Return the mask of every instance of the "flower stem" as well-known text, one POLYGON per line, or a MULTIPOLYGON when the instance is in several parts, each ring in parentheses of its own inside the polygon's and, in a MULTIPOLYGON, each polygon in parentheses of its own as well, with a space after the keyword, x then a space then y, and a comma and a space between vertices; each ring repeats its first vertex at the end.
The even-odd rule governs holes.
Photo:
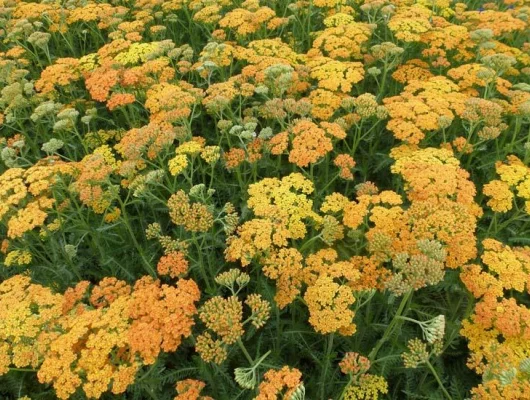
POLYGON ((249 362, 251 366, 254 365, 254 361, 248 352, 246 348, 240 338, 238 338, 237 341, 237 343, 240 348, 245 356, 249 362))
POLYGON ((346 393, 346 391, 351 384, 353 380, 351 376, 350 377, 349 382, 347 383, 342 392, 339 398, 339 400, 343 400, 344 397, 346 393))
POLYGON ((452 400, 452 398, 445 388, 434 368, 431 363, 427 359, 426 364, 427 366, 435 378, 439 385, 442 391, 447 399, 452 400))
POLYGON ((403 313, 406 305, 408 302, 412 294, 412 290, 411 290, 405 294, 395 315, 385 331, 382 338, 378 341, 376 345, 369 354, 368 358, 372 361, 374 360, 378 352, 382 346, 388 339, 392 333, 396 325, 403 313))
POLYGON ((324 400, 325 398, 325 386, 327 374, 327 371, 329 367, 330 361, 331 352, 333 347, 334 336, 334 332, 328 336, 326 343, 327 342, 325 357, 324 362, 324 367, 323 372, 321 378, 320 386, 321 392, 321 399, 324 400))

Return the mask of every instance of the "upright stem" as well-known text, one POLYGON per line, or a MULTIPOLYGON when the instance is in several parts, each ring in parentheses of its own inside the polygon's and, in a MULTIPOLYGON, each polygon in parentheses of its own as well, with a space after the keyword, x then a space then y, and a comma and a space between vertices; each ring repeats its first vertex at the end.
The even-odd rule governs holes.
POLYGON ((434 368, 431 363, 427 360, 426 363, 427 366, 437 381, 442 391, 447 399, 452 400, 452 398, 445 388, 434 368))
POLYGON ((254 365, 254 361, 248 352, 246 348, 240 338, 238 338, 237 341, 237 343, 240 348, 245 356, 249 362, 252 367, 254 365))
POLYGON ((404 311, 407 304, 412 294, 412 290, 411 290, 405 294, 395 315, 385 331, 382 338, 378 342, 374 348, 373 348, 368 357, 370 361, 374 360, 378 352, 382 346, 388 339, 392 333, 396 325, 404 311))
POLYGON ((202 247, 199 243, 194 233, 192 236, 192 240, 195 246, 198 253, 199 259, 199 268, 203 278, 204 279, 208 289, 211 289, 210 278, 209 280, 209 275, 206 270, 206 266, 204 264, 204 260, 202 247))
POLYGON ((330 361, 330 357, 333 346, 334 337, 334 333, 333 333, 328 336, 326 343, 327 345, 325 354, 324 365, 323 373, 322 373, 320 385, 321 393, 321 399, 324 400, 325 398, 325 384, 327 375, 327 371, 329 367, 330 361))
POLYGON ((346 393, 346 391, 351 384, 353 380, 351 376, 350 377, 349 382, 347 383, 342 392, 339 398, 339 400, 343 400, 344 397, 346 393))
POLYGON ((118 200, 120 204, 121 208, 121 218, 130 236, 132 241, 140 256, 145 266, 147 271, 152 277, 156 277, 156 273, 155 271, 149 262, 145 257, 142 249, 137 240, 130 224, 125 207, 124 203, 118 195, 118 200))

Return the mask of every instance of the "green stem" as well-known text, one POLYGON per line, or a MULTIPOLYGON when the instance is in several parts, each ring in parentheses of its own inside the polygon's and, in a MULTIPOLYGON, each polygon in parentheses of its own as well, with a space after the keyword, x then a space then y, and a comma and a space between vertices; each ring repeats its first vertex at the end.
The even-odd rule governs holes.
POLYGON ((238 338, 237 341, 238 346, 239 346, 246 358, 249 362, 251 366, 254 365, 254 361, 248 352, 246 348, 240 338, 238 338))
POLYGON ((427 360, 426 363, 427 366, 435 378, 439 385, 442 391, 447 399, 452 400, 452 398, 445 388, 434 368, 431 363, 427 360))
POLYGON ((273 351, 269 350, 261 357, 256 361, 253 367, 253 368, 257 368, 270 354, 273 351))
POLYGON ((329 367, 330 361, 331 352, 333 347, 334 336, 334 332, 330 334, 326 342, 327 346, 326 345, 326 350, 324 362, 324 369, 321 378, 320 386, 321 390, 321 399, 324 400, 325 398, 325 386, 327 374, 327 371, 329 367))
POLYGON ((351 374, 350 377, 349 381, 344 388, 339 398, 339 400, 343 400, 344 397, 346 393, 346 391, 349 387, 351 384, 353 380, 351 374))
POLYGON ((210 283, 209 275, 206 270, 206 266, 204 264, 203 252, 203 248, 199 243, 195 234, 192 234, 192 240, 196 248, 199 258, 199 269, 209 291, 212 287, 210 283))
POLYGON ((407 321, 415 323, 419 325, 420 325, 424 324, 420 321, 410 318, 402 316, 395 317, 401 320, 407 321))
POLYGON ((10 371, 28 372, 37 372, 37 370, 36 369, 24 368, 9 368, 10 371))
POLYGON ((156 277, 156 272, 148 261, 143 254, 143 250, 139 244, 135 236, 129 221, 125 207, 124 203, 118 195, 118 200, 120 204, 121 212, 121 220, 123 221, 126 228, 132 240, 133 244, 137 250, 145 266, 147 271, 152 277, 156 277))
POLYGON ((392 333, 404 310, 412 294, 412 290, 404 294, 403 298, 395 315, 385 331, 382 338, 378 342, 374 348, 373 348, 368 357, 370 361, 374 360, 378 352, 382 346, 388 339, 392 333))
POLYGON ((300 253, 302 253, 305 249, 309 248, 307 247, 316 240, 321 238, 321 234, 320 234, 313 237, 305 242, 300 249, 300 253))

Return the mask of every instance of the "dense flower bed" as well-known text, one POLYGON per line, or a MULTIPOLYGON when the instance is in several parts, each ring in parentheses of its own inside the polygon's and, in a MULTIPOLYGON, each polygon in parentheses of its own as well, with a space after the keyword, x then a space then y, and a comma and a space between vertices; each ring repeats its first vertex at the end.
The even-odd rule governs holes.
POLYGON ((256 400, 453 399, 530 399, 530 0, 299 0, 47 0, 35 2, 0 0, 0 399, 95 399, 256 400))

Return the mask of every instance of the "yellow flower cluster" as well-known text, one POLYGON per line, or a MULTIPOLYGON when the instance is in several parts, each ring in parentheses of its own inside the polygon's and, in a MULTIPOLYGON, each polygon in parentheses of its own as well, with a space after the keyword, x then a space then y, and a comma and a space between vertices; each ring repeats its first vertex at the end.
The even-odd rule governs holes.
POLYGON ((432 27, 430 22, 431 14, 431 10, 421 5, 417 4, 409 7, 400 7, 397 11, 391 18, 388 23, 388 27, 395 35, 399 39, 405 42, 418 42, 421 38, 421 34, 429 31, 432 27))
POLYGON ((304 299, 306 303, 310 314, 309 318, 309 322, 317 332, 324 334, 338 332, 346 336, 352 335, 356 331, 356 327, 353 321, 354 313, 349 307, 355 302, 355 298, 352 289, 345 285, 340 285, 334 282, 331 276, 322 275, 305 292, 304 299))
POLYGON ((320 32, 317 37, 313 42, 313 47, 308 53, 309 57, 324 56, 337 60, 344 59, 344 60, 353 59, 361 59, 363 47, 370 38, 372 34, 373 26, 364 23, 352 22, 352 23, 341 25, 334 27, 329 27, 320 32))
POLYGON ((198 103, 199 99, 199 93, 186 90, 191 88, 182 87, 177 85, 166 83, 154 85, 147 91, 147 97, 145 103, 145 107, 150 113, 150 121, 157 124, 170 123, 176 123, 189 116, 192 110, 192 106, 198 103))
POLYGON ((310 76, 318 81, 318 87, 333 91, 340 91, 346 93, 351 92, 353 85, 361 81, 364 77, 364 72, 363 65, 358 62, 344 62, 324 57, 317 57, 308 61, 308 64, 311 68, 310 76))
POLYGON ((486 184, 483 189, 483 193, 490 198, 486 204, 496 212, 506 212, 512 210, 514 203, 514 199, 520 199, 524 201, 525 211, 530 214, 530 168, 523 163, 518 157, 512 155, 507 158, 506 162, 498 161, 495 166, 497 173, 501 179, 493 180, 486 184))
POLYGON ((68 176, 74 175, 74 168, 71 164, 59 161, 51 157, 27 169, 19 168, 10 168, 0 176, 0 218, 7 220, 8 238, 19 238, 27 232, 44 225, 48 211, 53 205, 55 201, 51 195, 52 188, 61 175, 68 176))

